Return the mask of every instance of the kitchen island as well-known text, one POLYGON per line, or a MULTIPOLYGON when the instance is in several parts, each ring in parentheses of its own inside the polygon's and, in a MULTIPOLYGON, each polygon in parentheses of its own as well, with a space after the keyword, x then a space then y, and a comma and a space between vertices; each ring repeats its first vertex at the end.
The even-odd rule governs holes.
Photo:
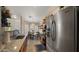
POLYGON ((25 52, 26 51, 27 43, 27 34, 21 39, 15 39, 11 38, 11 42, 10 42, 7 44, 0 44, 2 45, 2 49, 1 47, 0 52, 25 52))

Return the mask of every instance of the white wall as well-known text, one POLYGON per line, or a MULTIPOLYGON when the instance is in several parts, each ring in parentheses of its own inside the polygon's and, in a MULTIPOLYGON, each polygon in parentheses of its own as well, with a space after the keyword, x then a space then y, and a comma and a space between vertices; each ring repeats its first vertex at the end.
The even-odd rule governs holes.
POLYGON ((10 19, 11 23, 12 30, 16 30, 16 29, 20 31, 21 34, 25 34, 28 33, 29 29, 29 23, 26 23, 28 22, 23 19, 22 17, 22 20, 20 16, 15 19, 10 19))
POLYGON ((17 19, 13 20, 12 25, 12 29, 15 30, 17 29, 20 30, 20 20, 15 20, 17 19))
POLYGON ((15 18, 11 18, 9 21, 11 24, 12 30, 17 30, 15 29, 20 30, 20 18, 18 16, 15 20, 15 18))
POLYGON ((28 33, 29 29, 29 24, 25 24, 25 29, 24 27, 25 34, 28 33))
POLYGON ((47 16, 48 12, 48 8, 50 7, 46 6, 7 6, 6 5, 7 9, 9 9, 12 14, 23 16, 25 18, 26 18, 27 21, 34 21, 39 22, 40 20, 43 16, 47 16), (32 16, 32 19, 29 18, 29 16, 32 16))
POLYGON ((21 26, 22 30, 22 34, 25 34, 25 22, 22 18, 22 24, 21 22, 22 28, 21 26))

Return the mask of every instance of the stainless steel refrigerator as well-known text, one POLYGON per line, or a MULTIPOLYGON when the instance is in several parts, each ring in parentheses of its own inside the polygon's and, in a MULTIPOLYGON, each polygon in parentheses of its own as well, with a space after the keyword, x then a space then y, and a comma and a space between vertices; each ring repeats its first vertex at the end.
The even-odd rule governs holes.
POLYGON ((47 50, 53 52, 53 51, 64 52, 71 52, 78 51, 78 46, 77 42, 78 44, 77 35, 77 22, 78 16, 77 18, 78 14, 78 7, 74 7, 70 6, 72 7, 67 7, 59 10, 55 15, 52 15, 48 17, 47 30, 49 32, 49 36, 47 35, 46 43, 47 45, 47 50))

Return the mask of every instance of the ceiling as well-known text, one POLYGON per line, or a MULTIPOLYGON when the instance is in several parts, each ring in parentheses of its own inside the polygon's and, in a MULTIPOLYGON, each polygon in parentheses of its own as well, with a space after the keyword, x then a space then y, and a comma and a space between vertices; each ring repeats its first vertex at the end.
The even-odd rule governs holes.
POLYGON ((48 15, 48 8, 50 7, 46 6, 7 6, 7 7, 10 11, 12 15, 16 15, 16 17, 21 16, 22 16, 24 20, 26 20, 30 22, 34 21, 35 22, 39 22, 41 19, 43 17, 47 15, 48 15))

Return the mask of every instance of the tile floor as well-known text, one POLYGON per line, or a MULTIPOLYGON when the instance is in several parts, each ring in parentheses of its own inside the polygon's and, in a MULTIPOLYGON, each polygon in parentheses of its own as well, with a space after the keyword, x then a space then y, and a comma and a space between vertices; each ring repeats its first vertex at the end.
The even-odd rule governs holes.
POLYGON ((32 40, 28 39, 27 48, 27 52, 46 52, 45 48, 44 47, 39 40, 32 40))

